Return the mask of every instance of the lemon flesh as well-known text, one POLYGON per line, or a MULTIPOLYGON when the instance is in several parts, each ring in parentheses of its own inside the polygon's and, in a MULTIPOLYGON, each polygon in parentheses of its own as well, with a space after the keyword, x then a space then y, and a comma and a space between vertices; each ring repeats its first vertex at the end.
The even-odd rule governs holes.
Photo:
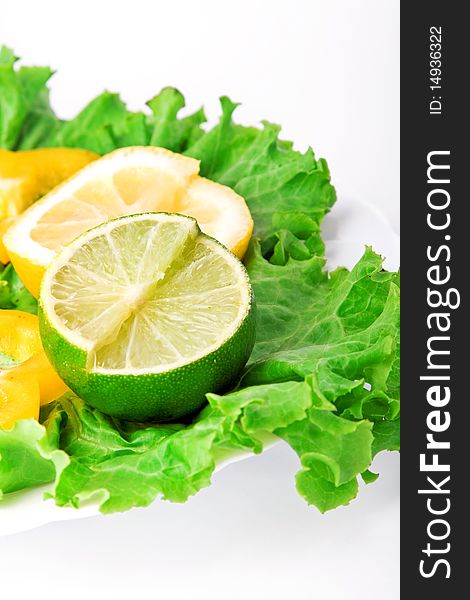
POLYGON ((37 296, 44 272, 56 253, 77 236, 87 230, 111 219, 121 216, 151 211, 179 213, 196 218, 202 231, 215 238, 241 258, 246 250, 253 228, 253 221, 244 199, 229 188, 198 176, 199 161, 162 148, 152 147, 128 147, 113 152, 87 166, 63 184, 57 187, 23 213, 4 235, 4 245, 18 274, 25 285, 33 295, 37 296))
POLYGON ((26 151, 12 151, 0 149, 0 262, 7 263, 10 259, 3 242, 3 235, 19 215, 34 202, 53 188, 89 163, 98 158, 95 153, 77 148, 45 148, 26 151))
POLYGON ((13 151, 0 149, 0 221, 5 218, 19 215, 36 200, 89 163, 99 157, 95 153, 77 148, 45 148, 25 151, 13 151))
POLYGON ((243 264, 219 243, 201 232, 195 219, 179 215, 163 213, 146 213, 116 219, 89 231, 76 239, 55 258, 46 272, 40 292, 41 337, 48 357, 66 383, 86 401, 107 413, 119 417, 138 420, 146 419, 171 420, 195 411, 205 403, 205 393, 218 390, 233 379, 248 359, 254 342, 254 319, 251 286, 243 264))

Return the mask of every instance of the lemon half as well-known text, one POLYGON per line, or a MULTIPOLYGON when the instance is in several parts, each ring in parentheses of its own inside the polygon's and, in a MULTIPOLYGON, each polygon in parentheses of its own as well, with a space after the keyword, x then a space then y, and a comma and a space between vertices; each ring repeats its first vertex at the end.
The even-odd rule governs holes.
POLYGON ((179 213, 193 217, 197 220, 202 231, 213 237, 241 258, 246 250, 253 228, 253 221, 244 200, 231 189, 206 179, 199 177, 199 161, 162 148, 152 147, 130 147, 115 151, 85 167, 63 184, 57 187, 23 213, 4 235, 3 241, 12 262, 20 278, 33 295, 37 296, 44 271, 57 252, 78 235, 91 228, 116 217, 150 211, 162 211, 179 213))

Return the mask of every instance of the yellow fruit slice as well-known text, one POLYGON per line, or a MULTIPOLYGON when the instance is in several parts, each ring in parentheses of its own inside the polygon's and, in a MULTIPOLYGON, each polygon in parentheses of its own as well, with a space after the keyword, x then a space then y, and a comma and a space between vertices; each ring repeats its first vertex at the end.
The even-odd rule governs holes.
POLYGON ((0 429, 11 429, 17 420, 32 418, 39 419, 40 398, 39 385, 33 378, 25 379, 15 373, 9 373, 6 371, 0 373, 0 429))
POLYGON ((3 235, 15 219, 19 215, 36 200, 99 156, 94 153, 86 150, 70 148, 48 148, 28 151, 11 151, 0 149, 0 261, 4 263, 9 262, 9 257, 3 243, 3 235))
POLYGON ((42 350, 38 327, 38 318, 34 315, 22 311, 14 310, 0 310, 0 361, 3 354, 4 359, 0 363, 0 370, 6 363, 6 357, 10 357, 13 364, 22 363, 35 353, 42 350))
POLYGON ((39 405, 48 403, 60 396, 68 389, 51 366, 43 350, 39 334, 38 319, 35 315, 15 310, 0 310, 0 427, 10 427, 16 419, 38 417, 39 405))
POLYGON ((71 148, 47 148, 27 151, 10 151, 0 149, 0 220, 19 215, 36 200, 90 162, 99 157, 94 153, 86 150, 71 148))
POLYGON ((11 224, 15 221, 15 217, 9 217, 3 220, 0 220, 0 262, 5 264, 9 262, 9 257, 5 247, 3 243, 3 236, 11 224))
POLYGON ((246 249, 253 229, 253 220, 244 200, 231 189, 199 177, 199 161, 158 147, 131 147, 118 150, 90 164, 29 208, 8 230, 3 239, 8 253, 18 274, 27 288, 36 296, 46 267, 62 247, 83 232, 112 218, 144 212, 168 212, 179 213, 196 218, 202 231, 213 237, 242 258, 246 249))
POLYGON ((16 367, 14 371, 20 378, 25 380, 31 378, 35 380, 39 385, 40 399, 40 404, 45 405, 51 402, 61 396, 69 389, 53 368, 47 358, 44 351, 42 350, 34 354, 28 359, 16 367))
POLYGON ((237 256, 243 258, 250 240, 253 229, 253 221, 244 199, 228 187, 198 176, 193 179, 181 201, 178 212, 195 218, 203 232, 221 242, 237 256))

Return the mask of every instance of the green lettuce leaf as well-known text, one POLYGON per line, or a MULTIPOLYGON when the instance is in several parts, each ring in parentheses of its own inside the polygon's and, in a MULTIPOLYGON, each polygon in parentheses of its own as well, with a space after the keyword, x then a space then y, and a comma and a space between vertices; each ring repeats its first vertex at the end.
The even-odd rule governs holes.
POLYGON ((240 389, 225 396, 208 395, 210 403, 224 414, 237 418, 248 434, 264 430, 272 432, 288 443, 298 454, 302 468, 296 478, 298 492, 310 503, 324 511, 349 502, 358 492, 357 477, 368 469, 377 451, 398 449, 399 403, 387 393, 387 385, 398 354, 399 296, 394 274, 382 271, 382 259, 368 248, 352 272, 340 268, 329 275, 322 270, 324 260, 318 257, 300 261, 290 258, 284 266, 274 265, 262 256, 259 245, 255 243, 246 263, 257 299, 257 341, 252 359, 241 378, 240 389))
POLYGON ((61 122, 55 114, 50 105, 49 98, 49 90, 45 87, 38 95, 37 99, 23 122, 22 127, 15 146, 15 150, 30 150, 36 148, 45 146, 47 141, 60 126, 61 122))
POLYGON ((45 137, 40 138, 40 145, 55 147, 61 146, 85 148, 101 155, 121 147, 136 145, 148 145, 161 146, 177 152, 182 152, 204 133, 200 126, 206 120, 202 109, 184 118, 178 118, 178 114, 185 104, 182 94, 174 88, 164 88, 161 92, 147 103, 152 113, 129 112, 118 94, 105 92, 93 100, 72 120, 62 122, 56 121, 45 137))
POLYGON ((0 429, 0 500, 3 494, 50 482, 55 479, 56 467, 62 468, 69 460, 65 452, 58 450, 60 429, 59 415, 54 415, 42 425, 33 419, 17 421, 13 429, 8 431, 0 429))
MULTIPOLYGON (((372 353, 381 346, 388 346, 390 361, 382 374, 381 353, 377 357, 379 361, 373 377, 382 379, 388 375, 396 355, 397 329, 399 314, 399 291, 393 280, 393 274, 382 272, 382 259, 369 248, 351 272, 344 269, 336 269, 329 277, 323 269, 325 260, 317 256, 301 261, 290 258, 284 266, 273 265, 262 256, 259 246, 255 241, 247 257, 246 263, 257 301, 257 342, 247 371, 244 375, 244 382, 249 385, 291 378, 303 378, 317 363, 324 377, 328 369, 338 375, 338 360, 357 362, 361 355, 372 353)), ((371 370, 371 363, 367 361, 367 368, 371 370)))
POLYGON ((374 424, 373 432, 374 440, 372 450, 374 456, 380 452, 385 450, 394 451, 392 450, 398 451, 400 448, 400 419, 398 418, 392 420, 382 420, 374 424))
POLYGON ((37 103, 41 102, 41 95, 46 89, 46 83, 53 73, 48 67, 22 67, 16 70, 15 65, 17 58, 9 48, 3 47, 0 50, 0 148, 9 149, 15 149, 20 136, 21 130, 29 114, 36 109, 37 103))
POLYGON ((147 103, 152 111, 152 115, 148 118, 149 140, 149 145, 161 146, 176 152, 184 152, 190 144, 194 142, 204 134, 201 125, 206 120, 203 108, 189 116, 179 119, 177 114, 185 105, 184 97, 176 88, 167 87, 147 103))
POLYGON ((68 394, 53 405, 50 415, 60 415, 59 419, 66 423, 61 434, 61 446, 70 458, 70 462, 59 471, 54 496, 58 505, 70 504, 77 507, 85 500, 92 498, 99 501, 103 513, 126 510, 134 506, 146 506, 158 496, 174 502, 183 502, 203 487, 208 486, 215 467, 217 446, 225 436, 224 432, 228 419, 214 412, 209 413, 189 426, 177 425, 136 425, 112 419, 87 406, 73 394, 68 394))
POLYGON ((312 405, 313 390, 309 382, 294 382, 291 381, 273 384, 248 387, 222 396, 210 393, 207 396, 211 406, 219 410, 225 415, 239 420, 241 426, 248 434, 263 431, 273 432, 278 428, 286 426, 295 421, 305 418, 306 412, 312 405))
POLYGON ((37 314, 37 301, 25 287, 19 278, 11 263, 6 266, 0 263, 0 309, 14 309, 35 314, 37 314))
POLYGON ((105 92, 89 103, 73 120, 62 122, 60 125, 44 143, 45 146, 74 147, 87 149, 100 154, 109 153, 117 147, 117 137, 126 130, 127 109, 117 94, 105 92))
POLYGON ((255 222, 255 235, 263 238, 277 231, 272 219, 279 218, 280 213, 299 213, 319 223, 336 199, 335 191, 330 182, 330 174, 324 159, 316 160, 311 148, 305 154, 292 150, 292 143, 278 140, 280 127, 265 121, 262 129, 241 126, 233 122, 232 115, 238 105, 226 97, 221 97, 222 114, 219 124, 203 135, 185 151, 188 155, 201 160, 201 175, 231 187, 246 199, 255 222))
POLYGON ((289 443, 299 456, 303 468, 298 473, 296 477, 297 489, 309 504, 315 505, 322 513, 343 504, 347 504, 356 496, 358 488, 357 476, 369 467, 372 459, 371 446, 373 441, 372 424, 366 420, 358 421, 349 421, 327 411, 312 409, 305 420, 291 424, 283 430, 277 432, 280 437, 289 443))

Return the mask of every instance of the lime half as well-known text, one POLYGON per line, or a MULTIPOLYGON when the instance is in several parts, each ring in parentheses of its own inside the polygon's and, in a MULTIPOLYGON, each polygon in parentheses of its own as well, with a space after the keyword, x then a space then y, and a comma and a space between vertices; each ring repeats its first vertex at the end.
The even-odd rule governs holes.
POLYGON ((193 412, 204 404, 206 392, 219 390, 234 379, 249 357, 254 343, 254 310, 251 285, 243 264, 220 243, 201 232, 195 219, 177 214, 161 213, 144 213, 115 219, 82 234, 62 250, 48 267, 41 287, 39 309, 41 338, 47 355, 61 377, 73 391, 90 404, 110 415, 133 420, 155 419, 162 421, 172 420, 193 412))

